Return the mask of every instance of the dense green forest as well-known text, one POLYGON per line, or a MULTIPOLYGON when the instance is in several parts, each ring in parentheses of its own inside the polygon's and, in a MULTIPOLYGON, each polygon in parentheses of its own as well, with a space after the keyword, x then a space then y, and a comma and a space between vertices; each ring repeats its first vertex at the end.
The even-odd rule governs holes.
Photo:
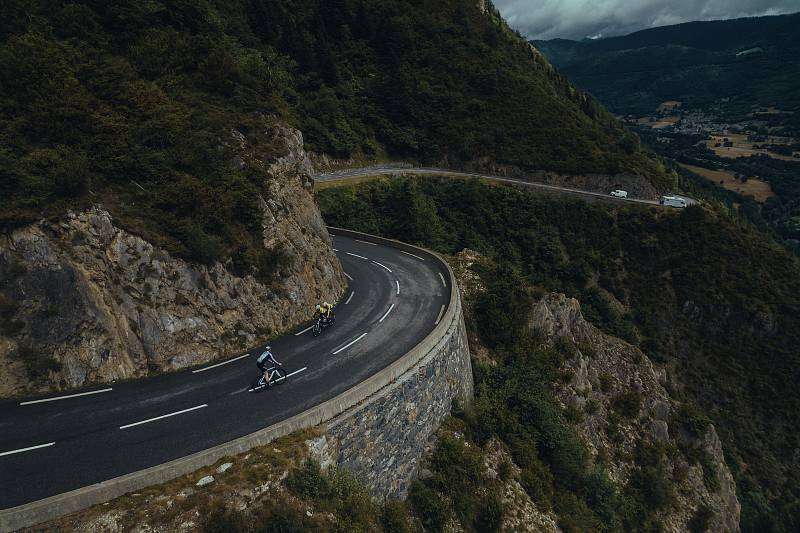
POLYGON ((110 209, 120 224, 183 256, 206 263, 229 256, 243 271, 276 261, 258 250, 258 196, 265 194, 264 179, 257 168, 232 168, 231 129, 240 130, 264 161, 277 154, 262 132, 279 119, 303 130, 309 148, 343 158, 387 156, 456 164, 485 156, 523 167, 578 172, 635 172, 660 183, 665 176, 657 165, 639 151, 637 138, 618 124, 596 101, 575 89, 503 23, 495 10, 483 14, 474 2, 451 0, 421 3, 404 0, 253 0, 184 2, 180 0, 55 2, 40 0, 7 0, 0 18, 0 224, 4 229, 96 202, 110 209))
MULTIPOLYGON (((795 531, 800 525, 800 482, 795 475, 799 464, 791 452, 800 446, 800 401, 796 388, 800 378, 797 346, 800 341, 800 265, 796 259, 749 226, 737 226, 727 217, 697 206, 678 212, 622 207, 543 197, 512 188, 484 185, 479 182, 430 178, 382 180, 347 188, 326 189, 317 195, 327 223, 423 244, 445 253, 454 253, 466 247, 482 252, 505 269, 498 278, 513 279, 509 272, 541 290, 564 292, 579 299, 586 317, 604 330, 639 345, 657 363, 666 365, 683 387, 673 392, 697 402, 714 422, 726 448, 726 458, 736 477, 744 531, 795 531), (612 298, 624 304, 624 314, 610 304, 612 298)), ((499 300, 508 303, 503 309, 515 309, 514 282, 499 300)), ((505 328, 491 327, 502 336, 505 328)))
MULTIPOLYGON (((797 75, 800 70, 800 31, 800 14, 719 21, 694 22, 639 31, 626 36, 592 40, 574 41, 559 39, 534 43, 554 65, 580 87, 591 92, 615 113, 651 114, 662 101, 677 100, 690 107, 701 107, 729 98, 727 115, 751 112, 753 106, 773 106, 787 112, 800 110, 800 82, 797 75)), ((788 113, 778 117, 790 131, 800 131, 799 113, 788 113)))

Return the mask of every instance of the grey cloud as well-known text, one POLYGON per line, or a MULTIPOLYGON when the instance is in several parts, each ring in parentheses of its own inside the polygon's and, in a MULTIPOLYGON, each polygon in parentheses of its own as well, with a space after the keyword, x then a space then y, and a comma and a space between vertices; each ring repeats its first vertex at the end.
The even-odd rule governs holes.
POLYGON ((587 37, 621 35, 642 29, 696 20, 728 19, 749 16, 790 13, 800 11, 800 0, 601 0, 597 1, 581 0, 494 0, 495 4, 510 25, 529 38, 546 39, 559 37, 577 39, 587 37))

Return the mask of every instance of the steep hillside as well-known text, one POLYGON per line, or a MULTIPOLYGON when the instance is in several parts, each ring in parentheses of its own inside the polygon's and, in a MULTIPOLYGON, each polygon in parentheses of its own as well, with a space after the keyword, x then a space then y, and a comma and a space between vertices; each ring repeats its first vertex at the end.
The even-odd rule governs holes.
POLYGON ((741 524, 744 531, 795 531, 799 522, 798 446, 800 398, 797 393, 798 371, 800 268, 798 260, 754 230, 738 227, 721 215, 696 206, 677 213, 637 208, 625 208, 542 197, 524 191, 459 180, 435 179, 398 179, 373 182, 356 187, 325 190, 318 195, 326 220, 333 224, 425 244, 449 254, 465 248, 476 250, 497 262, 496 283, 505 287, 503 294, 487 300, 477 326, 488 346, 509 346, 526 320, 515 311, 526 307, 529 296, 513 286, 531 283, 539 292, 556 291, 578 298, 585 318, 605 332, 637 345, 660 370, 669 372, 669 393, 691 407, 685 414, 690 427, 701 428, 712 421, 722 441, 742 505, 741 524))
POLYGON ((505 25, 494 10, 467 0, 441 0, 423 5, 406 0, 341 0, 336 2, 275 0, 192 3, 122 1, 113 3, 14 0, 4 3, 0 34, 0 221, 5 228, 101 200, 121 225, 162 244, 182 257, 205 262, 233 256, 244 271, 258 263, 257 195, 264 193, 262 176, 251 166, 229 167, 236 148, 229 135, 234 128, 258 148, 263 159, 280 156, 280 149, 256 134, 279 116, 304 132, 308 148, 340 158, 389 155, 435 162, 446 159, 454 164, 485 158, 520 167, 563 171, 638 174, 664 188, 666 177, 658 166, 638 151, 638 140, 615 121, 598 103, 575 89, 505 25))
MULTIPOLYGON (((695 22, 644 30, 626 36, 595 40, 573 41, 561 39, 534 42, 535 46, 562 72, 580 87, 590 92, 616 113, 651 113, 663 101, 674 100, 690 106, 703 106, 729 97, 744 110, 752 106, 772 106, 785 111, 800 111, 800 93, 798 83, 800 40, 800 14, 706 22, 695 22)), ((795 127, 799 123, 790 117, 795 127)))

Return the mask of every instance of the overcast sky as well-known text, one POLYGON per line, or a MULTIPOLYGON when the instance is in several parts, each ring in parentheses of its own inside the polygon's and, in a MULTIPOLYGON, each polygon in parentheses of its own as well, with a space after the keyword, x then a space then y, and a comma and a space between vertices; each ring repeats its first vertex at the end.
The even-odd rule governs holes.
POLYGON ((759 15, 792 13, 800 11, 800 0, 556 0, 492 0, 512 27, 518 30, 525 36, 532 39, 602 37, 626 34, 642 29, 690 21, 734 18, 759 15))

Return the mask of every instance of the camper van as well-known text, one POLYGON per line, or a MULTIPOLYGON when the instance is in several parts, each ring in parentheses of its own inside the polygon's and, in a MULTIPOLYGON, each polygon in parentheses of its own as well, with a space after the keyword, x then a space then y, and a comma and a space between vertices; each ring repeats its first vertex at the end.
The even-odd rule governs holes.
POLYGON ((682 198, 674 196, 660 196, 659 203, 664 206, 682 208, 686 208, 687 204, 686 200, 682 198))
POLYGON ((610 194, 611 196, 619 198, 627 198, 628 194, 627 191, 621 190, 612 190, 610 194))

